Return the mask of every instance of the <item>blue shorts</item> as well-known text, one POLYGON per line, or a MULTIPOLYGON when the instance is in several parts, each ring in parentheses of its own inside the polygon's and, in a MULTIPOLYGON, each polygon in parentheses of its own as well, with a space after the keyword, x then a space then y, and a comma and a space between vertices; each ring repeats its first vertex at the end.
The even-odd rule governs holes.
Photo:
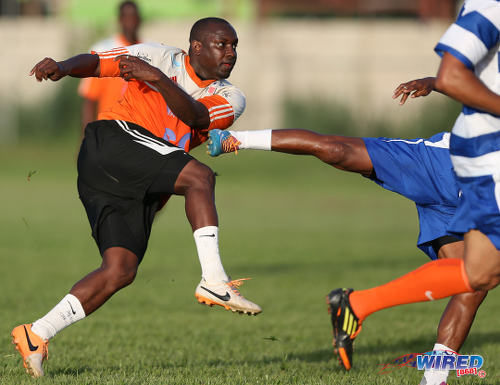
POLYGON ((457 209, 459 198, 459 191, 451 163, 449 152, 449 133, 439 133, 428 139, 420 139, 408 140, 385 138, 363 138, 365 144, 373 165, 375 175, 371 179, 384 188, 402 195, 415 202, 418 213, 420 230, 417 245, 423 251, 432 259, 436 260, 437 256, 431 244, 432 241, 441 237, 454 234, 447 230, 457 209))
POLYGON ((479 230, 489 238, 498 250, 500 249, 500 177, 491 175, 476 177, 457 177, 458 183, 462 193, 459 205, 455 216, 449 227, 449 231, 456 234, 464 234, 473 229, 479 230))

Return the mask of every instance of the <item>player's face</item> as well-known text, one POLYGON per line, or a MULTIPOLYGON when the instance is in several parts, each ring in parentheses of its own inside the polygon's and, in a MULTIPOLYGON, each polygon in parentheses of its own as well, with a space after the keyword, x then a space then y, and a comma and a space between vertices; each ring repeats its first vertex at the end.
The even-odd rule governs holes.
POLYGON ((236 62, 237 56, 236 49, 238 42, 238 38, 235 30, 230 25, 224 24, 216 24, 212 29, 205 34, 201 46, 198 61, 203 70, 203 77, 206 79, 223 79, 228 78, 236 62))
POLYGON ((123 34, 127 37, 135 37, 135 36, 140 25, 140 17, 137 10, 134 6, 124 6, 120 14, 119 20, 122 30, 123 34))

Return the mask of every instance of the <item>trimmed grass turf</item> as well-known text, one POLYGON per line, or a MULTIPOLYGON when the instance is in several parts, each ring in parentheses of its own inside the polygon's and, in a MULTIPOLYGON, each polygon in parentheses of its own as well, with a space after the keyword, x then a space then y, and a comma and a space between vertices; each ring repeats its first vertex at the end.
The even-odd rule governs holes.
MULTIPOLYGON (((155 223, 149 248, 134 284, 117 294, 102 308, 85 320, 65 330, 51 342, 45 377, 37 384, 417 384, 422 373, 407 367, 385 375, 378 374, 381 365, 404 354, 429 350, 434 343, 436 326, 446 301, 400 307, 378 313, 369 318, 355 344, 354 369, 348 374, 339 368, 331 352, 331 330, 323 296, 334 287, 348 286, 360 289, 382 283, 426 262, 426 256, 414 247, 418 233, 416 211, 412 203, 379 187, 357 175, 340 172, 311 158, 259 152, 248 152, 211 159, 201 149, 194 154, 218 172, 217 199, 221 225, 221 251, 227 271, 235 278, 252 277, 242 288, 243 294, 263 307, 264 313, 256 317, 240 316, 223 310, 198 305, 194 298, 194 289, 199 280, 200 270, 190 229, 184 215, 182 198, 173 198, 155 223)), ((98 266, 100 260, 76 190, 75 145, 61 147, 29 147, 0 150, 0 188, 2 199, 0 221, 0 255, 2 270, 0 306, 0 384, 33 384, 25 373, 18 355, 10 344, 10 330, 17 324, 36 320, 61 299, 78 279, 98 266)), ((484 355, 487 378, 450 378, 450 384, 500 384, 499 289, 490 294, 480 311, 463 353, 484 355)))

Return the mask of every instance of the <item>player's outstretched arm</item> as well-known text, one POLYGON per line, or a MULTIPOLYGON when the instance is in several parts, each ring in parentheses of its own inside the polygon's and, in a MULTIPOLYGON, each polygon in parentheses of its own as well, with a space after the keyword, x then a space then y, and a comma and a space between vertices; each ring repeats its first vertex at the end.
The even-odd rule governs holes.
POLYGON ((400 105, 403 105, 409 97, 414 98, 428 95, 435 89, 435 85, 436 77, 425 77, 427 78, 418 79, 407 82, 401 84, 394 90, 393 99, 396 99, 401 96, 400 105))
POLYGON ((98 55, 86 54, 81 54, 68 59, 64 61, 58 62, 51 58, 46 58, 36 64, 30 72, 30 76, 34 75, 37 81, 48 80, 57 81, 66 76, 79 77, 77 78, 99 76, 100 70, 98 55))
POLYGON ((446 52, 443 56, 438 72, 435 88, 438 91, 468 106, 496 115, 500 115, 500 95, 493 92, 485 85, 481 81, 472 70, 468 68, 458 59, 451 54, 446 52))
POLYGON ((187 125, 195 130, 208 128, 210 124, 210 117, 207 109, 204 104, 194 99, 188 94, 168 78, 162 71, 146 62, 134 56, 128 55, 124 55, 114 58, 119 61, 120 75, 126 81, 133 79, 144 81, 155 87, 161 94, 174 114, 187 125))

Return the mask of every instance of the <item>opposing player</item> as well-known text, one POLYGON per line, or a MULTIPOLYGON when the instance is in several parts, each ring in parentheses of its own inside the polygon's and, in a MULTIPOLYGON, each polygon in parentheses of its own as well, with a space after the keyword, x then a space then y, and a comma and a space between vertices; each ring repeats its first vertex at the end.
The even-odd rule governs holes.
POLYGON ((184 195, 186 215, 191 225, 202 269, 202 278, 194 293, 199 302, 209 305, 216 304, 233 311, 256 314, 261 311, 259 306, 245 299, 238 291, 241 280, 230 281, 221 263, 218 246, 218 222, 214 199, 214 174, 209 168, 188 155, 187 151, 205 140, 207 130, 228 127, 244 111, 245 99, 241 91, 227 81, 236 61, 237 33, 225 19, 207 18, 196 22, 191 29, 189 54, 185 54, 182 50, 158 44, 141 44, 113 49, 105 52, 79 55, 61 62, 46 58, 36 65, 30 73, 39 81, 50 79, 56 81, 66 76, 81 77, 98 76, 121 77, 129 82, 122 100, 87 126, 78 159, 78 190, 92 229, 92 233, 102 256, 101 266, 77 282, 60 302, 43 317, 32 324, 19 325, 12 332, 13 342, 20 353, 28 373, 35 377, 43 376, 42 364, 47 355, 48 341, 64 328, 89 315, 102 305, 116 292, 133 281, 146 249, 154 216, 168 194, 184 195))
MULTIPOLYGON (((372 180, 386 189, 396 192, 415 202, 419 216, 420 232, 417 244, 431 259, 456 257, 463 254, 463 241, 447 231, 457 207, 459 199, 459 192, 449 156, 449 133, 439 133, 428 139, 418 139, 410 140, 383 138, 360 138, 318 134, 311 131, 294 129, 282 130, 230 131, 213 130, 209 134, 210 138, 208 144, 209 154, 213 156, 244 149, 256 149, 303 155, 311 155, 338 169, 358 173, 372 180)), ((437 342, 433 349, 451 350, 458 351, 464 343, 474 319, 477 310, 486 295, 484 291, 456 295, 450 301, 439 323, 437 342)), ((407 97, 409 91, 418 96, 429 93, 433 87, 433 78, 428 78, 405 83, 406 90, 403 94, 407 97)), ((346 344, 344 340, 334 338, 334 344, 341 358, 341 363, 347 370, 352 367, 352 357, 351 344, 346 344)))
MULTIPOLYGON (((452 259, 431 262, 406 275, 379 287, 366 290, 338 289, 331 292, 328 297, 332 312, 332 322, 337 338, 345 340, 348 352, 352 347, 352 341, 359 332, 359 326, 368 315, 381 309, 402 304, 438 299, 460 293, 493 289, 500 281, 500 199, 498 195, 500 135, 500 70, 498 58, 500 54, 500 2, 492 0, 466 0, 455 23, 451 25, 435 48, 442 58, 435 85, 435 89, 463 103, 463 109, 454 126, 450 141, 450 155, 461 196, 456 213, 449 227, 450 232, 464 236, 464 259, 452 259), (352 330, 344 326, 350 318, 359 325, 352 330)), ((435 384, 439 376, 432 375, 433 379, 423 378, 421 385, 435 384)))
MULTIPOLYGON (((102 78, 90 77, 81 80, 78 90, 79 94, 83 99, 81 110, 82 131, 89 122, 97 120, 98 114, 111 108, 114 103, 122 98, 127 86, 127 82, 119 77, 104 77, 102 78)), ((91 51, 98 52, 103 52, 118 47, 134 45, 140 42, 138 33, 141 22, 140 12, 137 4, 133 1, 122 1, 118 7, 118 18, 120 33, 117 35, 98 42, 91 47, 91 51)))
MULTIPOLYGON (((450 142, 450 153, 461 197, 457 210, 448 229, 451 234, 464 234, 464 259, 454 258, 433 261, 406 275, 376 288, 360 291, 349 289, 335 289, 328 296, 334 333, 343 365, 348 369, 352 361, 352 342, 361 329, 361 324, 368 315, 385 308, 402 304, 438 299, 461 293, 493 289, 500 281, 500 204, 498 194, 500 139, 500 70, 498 62, 500 42, 500 2, 492 0, 467 0, 456 22, 449 28, 436 47, 436 51, 443 56, 435 84, 435 89, 463 103, 464 107, 454 126, 450 142)), ((436 383, 436 376, 429 380, 425 377, 420 384, 436 383)))

